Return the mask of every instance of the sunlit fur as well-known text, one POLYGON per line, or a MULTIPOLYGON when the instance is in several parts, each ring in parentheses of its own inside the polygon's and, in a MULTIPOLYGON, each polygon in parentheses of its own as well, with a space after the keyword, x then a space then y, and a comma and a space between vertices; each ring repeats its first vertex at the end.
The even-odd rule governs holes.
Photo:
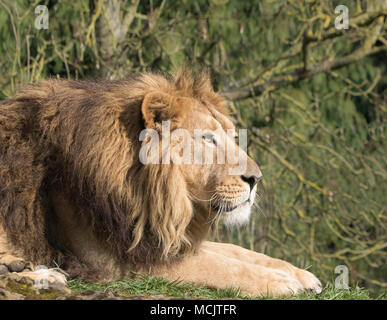
MULTIPOLYGON (((213 90, 206 74, 194 77, 183 70, 172 76, 144 73, 126 80, 116 81, 72 81, 52 79, 43 81, 36 85, 31 85, 22 90, 13 98, 0 103, 0 223, 6 231, 8 240, 14 248, 23 251, 24 258, 40 264, 56 262, 66 264, 72 254, 58 245, 50 194, 60 191, 69 199, 79 213, 88 219, 93 231, 109 250, 121 260, 129 261, 136 265, 150 265, 161 261, 171 261, 175 258, 193 251, 208 234, 210 227, 203 216, 193 214, 193 204, 188 194, 186 183, 177 165, 142 165, 137 156, 142 143, 137 140, 147 118, 141 114, 141 105, 146 95, 153 92, 162 92, 174 97, 188 97, 211 104, 222 114, 227 114, 223 100, 213 90)), ((184 113, 184 108, 193 108, 187 104, 178 111, 184 113)), ((71 259, 79 261, 79 256, 71 259)))
MULTIPOLYGON (((224 131, 235 128, 219 95, 215 94, 206 75, 192 76, 186 72, 179 72, 173 76, 145 73, 120 81, 85 81, 47 80, 23 89, 13 98, 0 102, 0 264, 8 264, 21 259, 36 265, 59 266, 71 276, 94 281, 113 281, 143 274, 164 277, 171 281, 185 281, 221 289, 236 287, 244 294, 258 295, 270 293, 275 295, 290 294, 305 289, 321 290, 321 285, 316 277, 285 262, 232 245, 204 241, 222 216, 228 224, 244 224, 248 220, 256 189, 256 182, 261 175, 258 165, 248 156, 244 173, 231 175, 228 169, 238 166, 227 158, 223 164, 191 164, 145 165, 139 161, 139 152, 145 141, 139 141, 140 132, 147 127, 158 131, 163 120, 171 121, 171 129, 184 128, 192 134, 195 128, 224 131)), ((230 150, 241 150, 234 140, 230 150)), ((215 143, 209 141, 215 155, 215 143)))
POLYGON ((254 203, 257 186, 255 186, 251 192, 249 196, 248 201, 231 211, 224 214, 224 221, 226 225, 230 227, 235 226, 242 226, 248 224, 250 217, 251 213, 251 209, 254 203))

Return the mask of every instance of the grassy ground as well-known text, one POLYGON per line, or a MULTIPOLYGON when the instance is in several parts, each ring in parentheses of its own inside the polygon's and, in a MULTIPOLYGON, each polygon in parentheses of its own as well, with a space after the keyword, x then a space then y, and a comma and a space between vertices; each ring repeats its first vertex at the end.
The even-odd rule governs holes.
MULTIPOLYGON (((160 295, 178 298, 199 299, 227 299, 231 298, 246 299, 272 299, 269 297, 263 297, 257 298, 240 295, 238 290, 232 288, 224 290, 211 289, 206 287, 194 286, 190 284, 181 282, 170 282, 159 277, 151 277, 147 276, 136 280, 125 280, 102 284, 98 283, 88 283, 77 280, 73 280, 69 281, 69 285, 72 290, 79 291, 103 291, 110 290, 122 296, 128 296, 141 294, 144 295, 160 295)), ((327 286, 321 294, 306 293, 302 293, 296 296, 280 299, 287 299, 298 300, 302 299, 313 300, 362 300, 387 299, 387 291, 373 296, 366 290, 357 287, 347 290, 338 290, 331 287, 327 286)))

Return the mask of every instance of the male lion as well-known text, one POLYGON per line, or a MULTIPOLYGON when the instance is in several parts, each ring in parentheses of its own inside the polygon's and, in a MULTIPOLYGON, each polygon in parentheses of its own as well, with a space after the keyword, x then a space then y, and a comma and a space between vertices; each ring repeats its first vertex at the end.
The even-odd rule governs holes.
MULTIPOLYGON (((162 121, 169 121, 172 130, 182 128, 193 134, 195 129, 205 130, 201 143, 214 150, 220 148, 227 136, 216 134, 234 128, 221 97, 214 92, 206 75, 194 77, 184 70, 172 76, 144 73, 123 81, 86 81, 48 80, 27 87, 13 98, 0 102, 0 263, 8 266, 19 259, 35 264, 52 265, 56 263, 71 275, 98 281, 107 281, 132 276, 133 272, 160 275, 171 280, 178 279, 217 288, 238 287, 242 293, 256 296, 268 294, 274 296, 294 294, 305 289, 321 292, 321 284, 315 276, 286 262, 230 244, 208 242, 204 240, 212 232, 213 220, 223 217, 230 223, 243 223, 248 219, 261 173, 256 163, 248 157, 246 171, 240 175, 229 175, 229 169, 235 166, 226 159, 225 163, 189 164, 185 163, 143 164, 139 159, 139 152, 148 140, 140 141, 139 137, 143 129, 152 129, 160 133, 162 121)), ((245 154, 234 141, 230 143, 241 155, 245 154)))

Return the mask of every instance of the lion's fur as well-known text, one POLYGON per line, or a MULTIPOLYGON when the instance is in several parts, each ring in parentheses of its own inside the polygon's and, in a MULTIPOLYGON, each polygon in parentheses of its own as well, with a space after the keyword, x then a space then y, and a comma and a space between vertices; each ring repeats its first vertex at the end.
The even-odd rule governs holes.
MULTIPOLYGON (((222 113, 227 114, 222 98, 214 92, 206 75, 194 77, 183 70, 173 76, 148 73, 143 73, 126 80, 116 81, 74 81, 51 79, 26 87, 13 98, 0 102, 0 223, 6 231, 8 240, 16 250, 22 250, 25 258, 38 263, 64 263, 72 255, 57 240, 51 194, 57 190, 63 192, 73 203, 78 212, 86 217, 98 238, 121 260, 129 261, 133 265, 150 265, 171 261, 195 249, 207 234, 209 226, 202 223, 202 217, 193 215, 193 206, 188 194, 185 182, 176 165, 144 165, 139 162, 138 155, 141 144, 138 137, 145 124, 141 112, 141 104, 148 93, 161 92, 174 97, 188 97, 209 103, 222 113)), ((180 108, 193 108, 190 104, 180 108)))
POLYGON ((163 119, 171 119, 171 128, 184 128, 192 132, 198 127, 213 130, 221 128, 225 131, 233 127, 221 97, 214 92, 205 73, 195 78, 184 70, 173 76, 145 73, 120 81, 84 81, 48 80, 26 87, 13 98, 0 102, 0 264, 9 265, 13 260, 21 258, 36 264, 52 265, 56 263, 70 274, 91 280, 108 281, 133 275, 132 271, 162 276, 172 281, 181 280, 218 288, 239 287, 244 294, 258 295, 270 293, 274 295, 293 294, 303 289, 321 291, 321 284, 316 277, 283 261, 228 244, 219 244, 203 241, 211 230, 211 224, 219 215, 210 199, 221 199, 219 208, 240 203, 236 208, 223 213, 238 220, 249 215, 257 186, 256 182, 261 173, 257 164, 248 157, 245 172, 241 176, 227 174, 227 167, 233 163, 207 166, 141 164, 138 153, 146 141, 139 141, 140 133, 144 128, 160 128, 163 119))

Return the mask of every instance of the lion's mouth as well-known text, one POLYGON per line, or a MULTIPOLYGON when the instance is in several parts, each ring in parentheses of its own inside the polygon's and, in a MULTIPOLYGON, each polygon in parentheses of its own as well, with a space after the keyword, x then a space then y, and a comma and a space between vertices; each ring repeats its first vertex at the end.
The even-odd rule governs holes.
POLYGON ((248 198, 247 200, 237 205, 233 206, 229 206, 229 204, 225 203, 223 203, 211 205, 212 210, 217 212, 226 213, 230 212, 236 209, 237 208, 242 206, 250 202, 248 198))

